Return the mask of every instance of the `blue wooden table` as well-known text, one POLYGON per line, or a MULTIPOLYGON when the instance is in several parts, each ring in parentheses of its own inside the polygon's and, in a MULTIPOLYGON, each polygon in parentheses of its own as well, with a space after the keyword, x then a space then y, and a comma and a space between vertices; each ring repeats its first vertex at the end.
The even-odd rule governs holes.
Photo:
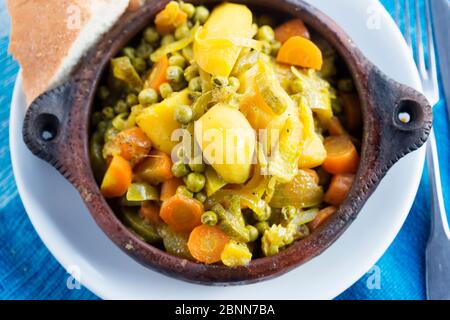
MULTIPOLYGON (((97 297, 86 289, 68 289, 67 283, 68 274, 57 262, 43 244, 34 230, 24 210, 14 182, 11 165, 8 139, 10 104, 14 83, 18 70, 18 64, 7 54, 9 27, 4 0, 0 0, 0 244, 0 299, 97 299, 97 297)), ((372 270, 339 297, 337 299, 424 299, 424 253, 429 227, 429 211, 428 188, 426 173, 424 174, 417 197, 408 219, 394 242, 372 270), (373 276, 376 272, 380 274, 379 282, 375 281, 373 276)), ((441 159, 450 159, 449 139, 450 135, 444 104, 442 101, 435 109, 435 125, 439 147, 444 187, 449 186, 449 162, 441 159)), ((394 14, 394 0, 381 0, 390 12, 394 14)))

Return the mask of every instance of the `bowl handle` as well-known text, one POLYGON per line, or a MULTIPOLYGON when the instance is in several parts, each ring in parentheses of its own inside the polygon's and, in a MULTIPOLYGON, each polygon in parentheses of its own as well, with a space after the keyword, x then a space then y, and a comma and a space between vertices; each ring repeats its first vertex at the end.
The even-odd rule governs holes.
POLYGON ((71 147, 71 142, 68 138, 69 134, 70 116, 70 112, 74 104, 72 91, 73 87, 72 80, 44 93, 35 100, 28 109, 26 113, 23 125, 23 138, 25 143, 31 152, 40 158, 49 163, 59 171, 69 180, 73 182, 68 169, 71 168, 71 160, 77 155, 71 155, 70 151, 71 147))
POLYGON ((377 68, 373 67, 368 76, 368 88, 369 105, 373 110, 366 124, 368 126, 367 130, 374 130, 375 134, 369 135, 375 141, 367 141, 375 151, 371 154, 378 155, 376 160, 375 158, 377 176, 378 180, 400 159, 409 153, 418 149, 427 141, 432 125, 432 108, 424 95, 409 87, 401 84, 389 78, 377 68))

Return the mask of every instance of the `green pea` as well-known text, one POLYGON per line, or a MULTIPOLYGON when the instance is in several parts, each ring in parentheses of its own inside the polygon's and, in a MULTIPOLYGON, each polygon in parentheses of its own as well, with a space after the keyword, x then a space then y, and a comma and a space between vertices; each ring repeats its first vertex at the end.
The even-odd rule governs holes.
POLYGON ((275 41, 271 43, 271 53, 273 56, 277 56, 279 51, 281 47, 281 43, 279 41, 275 41))
POLYGON ((256 38, 259 40, 271 42, 274 41, 275 37, 275 34, 273 30, 270 26, 266 25, 262 25, 258 30, 258 34, 257 32, 256 38))
POLYGON ((212 211, 207 211, 202 214, 201 219, 202 224, 208 225, 211 226, 215 226, 218 222, 218 217, 216 213, 212 211))
POLYGON ((184 185, 182 185, 178 187, 176 191, 176 194, 181 195, 183 195, 187 197, 192 198, 194 196, 193 192, 192 192, 184 185))
POLYGON ((114 118, 115 114, 114 109, 111 107, 107 106, 102 109, 102 113, 105 119, 106 119, 110 120, 114 118))
POLYGON ((155 90, 151 88, 149 88, 142 90, 139 94, 138 99, 140 104, 143 105, 150 105, 154 104, 158 102, 158 94, 155 90))
POLYGON ((259 232, 257 228, 251 225, 247 225, 246 227, 249 232, 250 240, 250 242, 253 242, 257 240, 259 236, 259 232))
POLYGON ((99 134, 104 135, 108 127, 108 125, 106 121, 100 121, 97 126, 97 130, 99 134))
POLYGON ((196 92, 196 91, 200 92, 202 91, 202 87, 201 78, 199 77, 195 77, 189 81, 189 89, 194 92, 196 92))
POLYGON ((194 192, 198 192, 202 190, 204 188, 206 180, 204 175, 199 173, 189 173, 185 180, 186 185, 190 191, 194 192))
POLYGON ((131 59, 132 59, 136 57, 136 50, 132 47, 124 47, 126 48, 122 49, 122 54, 127 57, 131 59))
POLYGON ((98 91, 98 96, 101 100, 105 100, 109 97, 110 93, 109 89, 105 86, 101 86, 98 91))
POLYGON ((159 88, 160 94, 163 99, 167 98, 169 96, 173 93, 173 90, 170 84, 168 83, 164 83, 159 86, 159 88))
POLYGON ((199 192, 195 194, 195 198, 199 201, 203 203, 206 201, 207 197, 207 195, 203 192, 199 192))
POLYGON ((180 40, 184 38, 188 35, 189 31, 189 27, 188 27, 187 23, 183 23, 183 24, 176 28, 174 33, 175 39, 180 40))
POLYGON ((298 79, 293 79, 295 80, 291 81, 289 85, 291 90, 294 94, 301 93, 303 90, 303 84, 302 80, 298 79))
POLYGON ((262 15, 258 18, 258 24, 261 26, 267 25, 273 27, 276 25, 275 19, 268 15, 264 15, 266 14, 262 15))
POLYGON ((103 117, 103 116, 102 112, 97 112, 99 111, 95 112, 94 112, 91 117, 91 122, 92 126, 96 126, 102 121, 103 117))
POLYGON ((178 54, 174 54, 169 58, 169 62, 168 60, 170 66, 177 66, 183 69, 185 68, 186 64, 186 60, 182 55, 178 54))
POLYGON ((171 34, 170 34, 163 36, 163 38, 161 40, 161 46, 165 46, 175 41, 175 39, 173 35, 171 34))
POLYGON ((179 123, 183 124, 187 124, 192 121, 193 117, 193 113, 191 107, 187 105, 177 105, 175 109, 175 118, 179 123))
POLYGON ((195 13, 195 6, 193 4, 189 3, 187 3, 181 2, 179 6, 181 10, 185 12, 187 15, 189 19, 193 17, 195 13))
POLYGON ((178 66, 170 66, 167 68, 166 75, 167 80, 171 81, 172 82, 180 82, 183 78, 184 77, 183 72, 184 74, 183 69, 178 66))
POLYGON ((149 44, 146 42, 142 42, 138 47, 136 51, 136 53, 137 57, 144 58, 148 58, 149 56, 153 51, 153 47, 149 44))
POLYGON ((212 82, 214 86, 221 87, 228 85, 228 78, 223 76, 213 76, 211 79, 212 82))
POLYGON ((172 89, 176 92, 178 92, 184 90, 188 85, 188 83, 182 77, 181 81, 175 82, 171 82, 172 89))
POLYGON ((180 161, 173 163, 171 170, 175 177, 179 178, 184 177, 190 173, 189 169, 187 165, 181 161, 180 161))
POLYGON ((184 72, 184 76, 187 81, 191 81, 191 80, 199 75, 199 71, 198 66, 194 65, 191 65, 187 67, 184 72))
POLYGON ((257 223, 256 222, 255 226, 258 231, 260 235, 263 235, 265 231, 269 229, 270 228, 269 224, 265 221, 262 221, 257 223))
POLYGON ((136 70, 137 71, 141 73, 145 72, 147 68, 147 64, 145 60, 145 59, 138 57, 131 59, 131 62, 132 64, 136 70))
POLYGON ((238 78, 234 77, 230 77, 228 81, 229 82, 228 85, 234 90, 232 91, 236 91, 238 90, 240 86, 240 82, 238 78))
POLYGON ((113 139, 119 132, 116 128, 112 127, 111 127, 107 129, 104 135, 104 137, 105 143, 113 139))
POLYGON ((197 163, 190 163, 189 166, 192 171, 197 173, 201 173, 205 172, 206 168, 205 164, 201 163, 195 164, 197 163))
POLYGON ((197 6, 199 7, 196 7, 194 16, 193 18, 195 22, 199 22, 200 24, 204 24, 208 18, 209 16, 209 11, 206 7, 202 6, 197 6))
POLYGON ((138 96, 136 94, 132 93, 129 93, 126 98, 126 102, 129 107, 132 107, 138 104, 139 104, 138 96))
POLYGON ((154 27, 149 27, 145 29, 144 34, 144 38, 147 42, 152 44, 158 41, 160 37, 159 33, 157 31, 154 27))
POLYGON ((119 99, 114 107, 114 110, 116 114, 118 114, 123 113, 128 111, 128 105, 125 101, 121 99, 120 101, 119 99))
POLYGON ((337 86, 340 91, 349 92, 353 92, 354 90, 354 85, 352 79, 348 78, 343 78, 345 79, 339 79, 337 85, 337 86))

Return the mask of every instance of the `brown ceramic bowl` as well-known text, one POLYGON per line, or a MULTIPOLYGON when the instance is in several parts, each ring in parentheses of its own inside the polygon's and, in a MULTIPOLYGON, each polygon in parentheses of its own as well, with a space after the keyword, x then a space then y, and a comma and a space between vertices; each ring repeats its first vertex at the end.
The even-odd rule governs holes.
MULTIPOLYGON (((357 216, 360 210, 391 166, 408 153, 417 149, 426 141, 431 127, 432 117, 430 105, 421 94, 388 78, 366 59, 352 41, 335 22, 305 2, 298 0, 234 0, 246 4, 251 8, 302 19, 307 25, 333 45, 345 62, 356 84, 363 111, 363 135, 360 167, 354 184, 347 199, 334 216, 308 237, 298 241, 275 256, 257 259, 245 267, 231 268, 220 265, 206 265, 185 260, 171 255, 139 239, 122 224, 100 193, 91 168, 88 153, 89 126, 94 97, 104 69, 121 48, 148 24, 169 0, 151 1, 137 12, 124 17, 83 60, 71 78, 64 84, 40 96, 31 106, 26 115, 23 131, 24 141, 33 153, 48 162, 63 174, 77 189, 90 212, 97 223, 113 242, 132 257, 147 267, 168 275, 192 282, 206 284, 239 284, 250 283, 278 276, 304 263, 323 252, 340 236, 357 216), (410 113, 411 121, 405 124, 397 119, 400 112, 410 113)), ((212 0, 199 2, 213 5, 222 1, 212 0)))

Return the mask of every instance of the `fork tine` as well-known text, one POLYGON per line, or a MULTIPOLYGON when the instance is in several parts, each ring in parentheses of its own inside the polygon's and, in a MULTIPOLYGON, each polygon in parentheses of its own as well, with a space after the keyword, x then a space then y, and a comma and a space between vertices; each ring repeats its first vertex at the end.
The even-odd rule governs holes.
POLYGON ((395 0, 395 19, 396 23, 401 30, 401 24, 400 15, 401 7, 399 1, 400 0, 395 0))
POLYGON ((404 36, 409 47, 412 53, 413 51, 412 42, 410 26, 410 13, 409 2, 408 0, 404 0, 405 13, 404 14, 405 21, 404 22, 405 26, 404 31, 404 36))
MULTIPOLYGON (((422 78, 425 79, 428 77, 425 64, 425 56, 423 43, 422 20, 421 22, 420 7, 419 0, 415 0, 415 20, 416 48, 415 57, 418 68, 422 78)), ((428 40, 428 34, 427 36, 427 42, 428 40)))
POLYGON ((437 67, 435 51, 433 34, 431 18, 431 12, 429 0, 425 0, 426 24, 427 39, 428 55, 427 61, 428 69, 430 74, 430 78, 437 89, 438 86, 437 82, 437 67))

